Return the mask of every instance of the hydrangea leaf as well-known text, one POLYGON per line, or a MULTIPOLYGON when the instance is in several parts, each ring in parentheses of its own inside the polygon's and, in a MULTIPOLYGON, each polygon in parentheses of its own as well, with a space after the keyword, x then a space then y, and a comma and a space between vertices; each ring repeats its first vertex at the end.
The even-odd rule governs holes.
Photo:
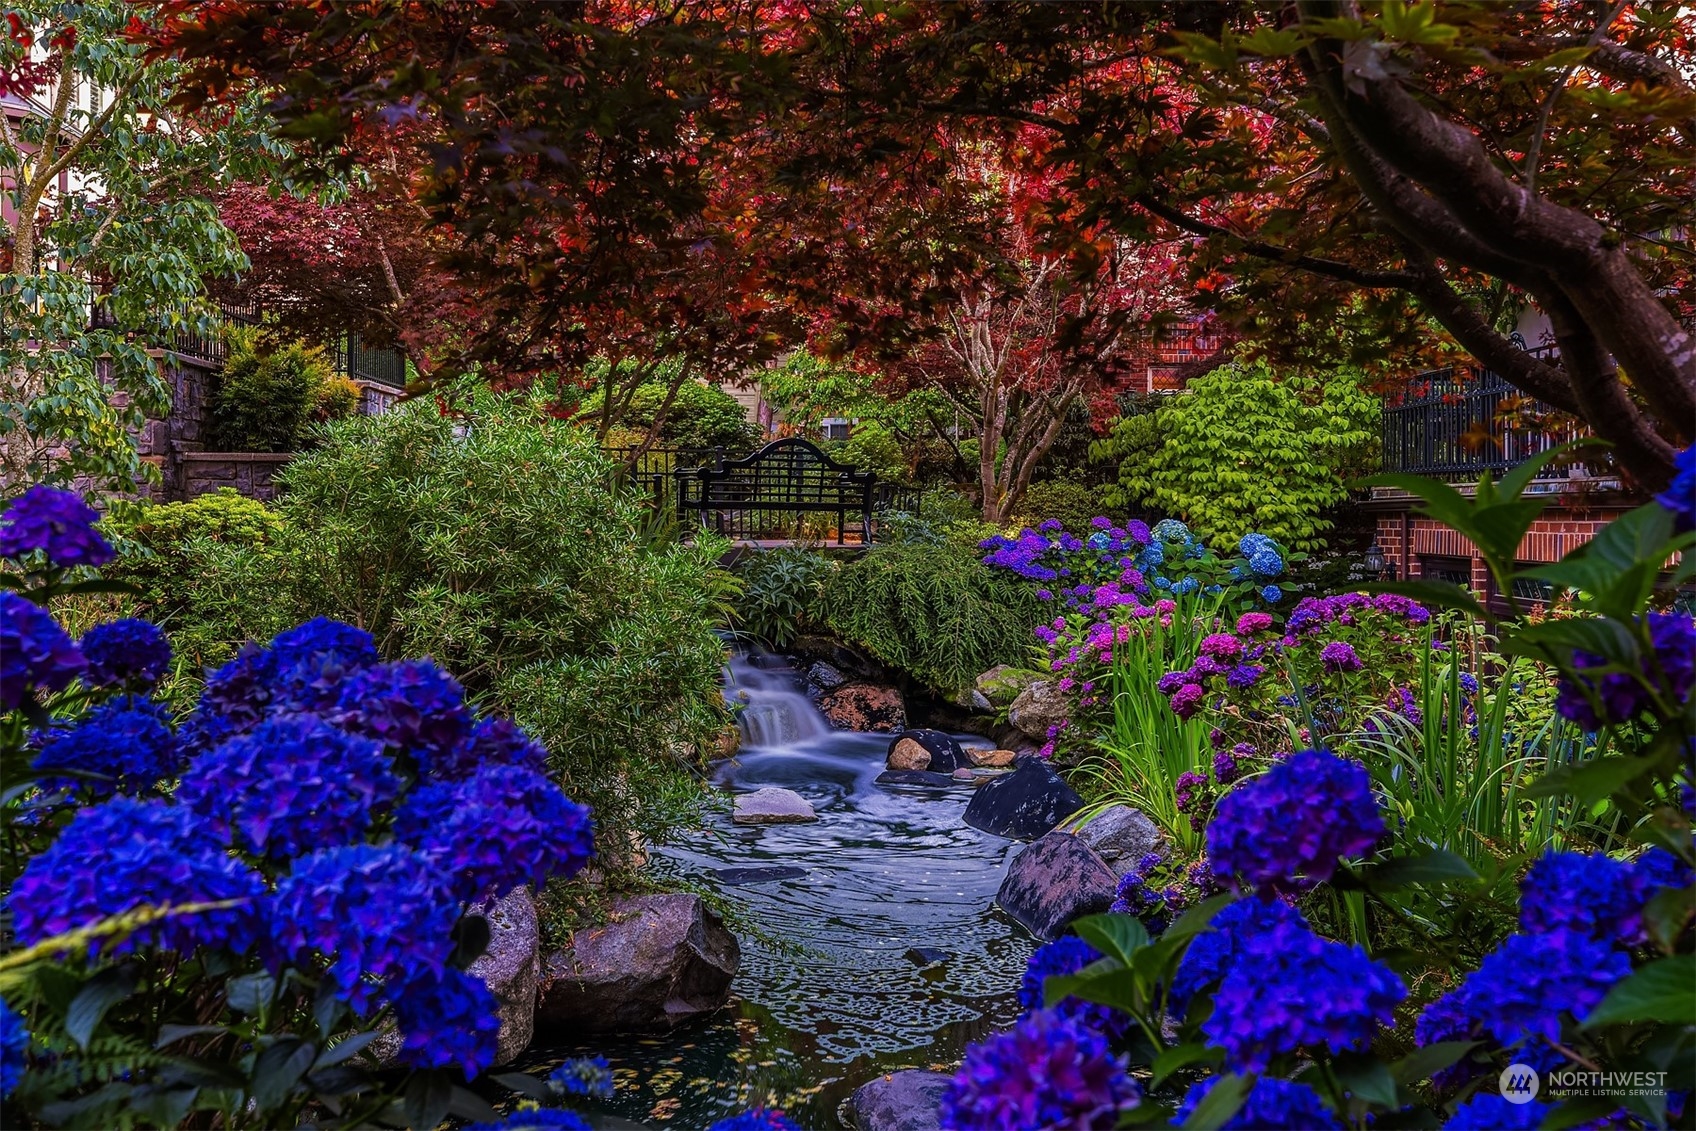
POLYGON ((1206 1063, 1216 1065, 1222 1058, 1222 1050, 1201 1043, 1191 1042, 1163 1050, 1154 1058, 1150 1088, 1157 1088, 1176 1071, 1193 1065, 1206 1063))
POLYGON ((1417 1049, 1389 1066, 1390 1075, 1400 1084, 1409 1084, 1429 1079, 1434 1074, 1456 1063, 1482 1042, 1472 1041, 1442 1041, 1430 1044, 1417 1049))
POLYGON ((87 1049, 94 1031, 110 1009, 133 993, 136 983, 134 971, 125 966, 106 968, 95 975, 77 994, 68 1007, 65 1017, 65 1031, 82 1048, 87 1049))
POLYGON ((1460 856, 1447 850, 1438 849, 1418 855, 1393 858, 1370 866, 1364 870, 1364 879, 1369 887, 1379 890, 1395 889, 1417 883, 1435 886, 1478 879, 1478 873, 1460 856))
POLYGON ((1528 798, 1550 797, 1569 794, 1578 799, 1580 806, 1585 806, 1613 795, 1656 767, 1656 759, 1639 756, 1601 757, 1583 764, 1560 766, 1531 783, 1524 791, 1528 798))
POLYGON ((1181 1125, 1187 1131, 1216 1131, 1227 1123, 1243 1105, 1253 1084, 1253 1077, 1233 1073, 1219 1078, 1215 1085, 1188 1116, 1181 1125))
POLYGON ((1079 918, 1071 924, 1072 929, 1083 939, 1104 955, 1114 958, 1127 965, 1131 964, 1135 952, 1149 945, 1149 936, 1143 924, 1133 916, 1120 914, 1099 914, 1079 918))
POLYGON ((1612 988, 1599 1006, 1584 1020, 1583 1028, 1593 1029, 1616 1023, 1635 1021, 1656 1021, 1679 1025, 1696 1025, 1696 954, 1682 954, 1649 963, 1612 988))

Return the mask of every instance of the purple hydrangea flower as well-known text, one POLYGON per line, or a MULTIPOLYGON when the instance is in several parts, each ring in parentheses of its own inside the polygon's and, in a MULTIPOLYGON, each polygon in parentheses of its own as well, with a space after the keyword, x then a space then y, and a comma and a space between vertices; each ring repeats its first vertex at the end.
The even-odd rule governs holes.
MULTIPOLYGON (((1330 1131, 1342 1127, 1336 1115, 1323 1101, 1317 1092, 1306 1084, 1267 1077, 1257 1080, 1237 1113, 1219 1127, 1224 1131, 1330 1131)), ((1218 1082, 1219 1077, 1210 1077, 1191 1086, 1186 1093, 1175 1117, 1175 1122, 1182 1123, 1218 1082)))
POLYGON ((451 932, 460 915, 459 905, 434 863, 401 845, 355 845, 324 850, 296 860, 289 875, 279 879, 270 917, 272 944, 280 961, 304 967, 321 955, 341 996, 360 1014, 368 1013, 379 993, 372 977, 402 988, 424 976, 440 974, 452 950, 451 932))
POLYGON ((457 1068, 470 1080, 489 1068, 495 1059, 500 1026, 499 1003, 483 980, 451 966, 421 972, 385 995, 394 1008, 401 1044, 395 1055, 398 1062, 419 1069, 457 1068))
POLYGON ((1552 1109, 1550 1105, 1534 1101, 1522 1103, 1512 1102, 1497 1094, 1482 1093, 1460 1106, 1444 1125, 1444 1131, 1530 1131, 1541 1127, 1552 1109))
POLYGON ((1685 449, 1676 456, 1674 461, 1675 475, 1666 490, 1655 496, 1655 503, 1673 514, 1675 532, 1681 533, 1696 529, 1696 444, 1685 449))
POLYGON ((1227 683, 1230 687, 1238 689, 1245 689, 1254 685, 1261 677, 1266 669, 1262 666, 1250 664, 1239 664, 1230 670, 1227 676, 1227 683))
POLYGON ((1191 812, 1198 797, 1204 797, 1208 794, 1206 778, 1194 771, 1186 771, 1180 774, 1174 785, 1174 797, 1177 810, 1183 813, 1191 812))
POLYGON ((1604 855, 1548 851, 1535 862, 1521 882, 1520 927, 1534 933, 1572 929, 1595 939, 1633 945, 1643 940, 1642 894, 1632 882, 1632 867, 1604 855))
POLYGON ((0 1099, 9 1096, 21 1079, 26 1066, 26 1056, 30 1040, 30 1036, 21 1017, 0 999, 0 1099))
POLYGON ((1229 904, 1213 916, 1209 929, 1196 936, 1186 949, 1173 978, 1168 997, 1176 1015, 1183 1016, 1196 993, 1217 982, 1233 969, 1244 948, 1244 940, 1288 923, 1306 928, 1307 922, 1301 912, 1280 898, 1251 897, 1229 904))
POLYGON ((1241 635, 1252 635, 1270 628, 1274 622, 1274 618, 1269 614, 1258 612, 1249 612, 1241 615, 1236 622, 1236 632, 1241 635))
POLYGON ((89 687, 114 687, 140 690, 153 687, 169 669, 172 651, 165 634, 151 622, 137 618, 124 618, 88 629, 78 645, 89 665, 82 678, 89 687))
POLYGON ((117 954, 150 944, 187 954, 200 946, 246 951, 255 941, 258 918, 257 902, 265 890, 260 876, 231 856, 219 839, 189 810, 160 800, 141 801, 120 796, 78 814, 48 849, 30 860, 8 896, 17 941, 26 946, 137 908, 235 900, 238 906, 169 917, 143 925, 110 948, 117 954))
POLYGON ((1652 700, 1647 686, 1655 686, 1673 703, 1686 703, 1696 685, 1696 619, 1676 614, 1649 613, 1648 624, 1654 656, 1646 659, 1640 673, 1606 672, 1597 677, 1584 675, 1585 670, 1606 667, 1604 658, 1581 650, 1572 655, 1577 677, 1560 679, 1556 707, 1559 714, 1589 729, 1626 722, 1648 708, 1652 700), (1601 707, 1599 714, 1592 702, 1593 697, 1601 707))
POLYGON ((73 729, 53 729, 44 735, 34 768, 45 775, 42 785, 49 789, 81 790, 97 800, 115 793, 142 794, 162 779, 176 775, 180 766, 176 738, 167 725, 168 713, 158 704, 144 698, 123 697, 93 708, 73 729), (76 771, 79 776, 56 776, 52 771, 76 771))
POLYGON ((1343 641, 1331 641, 1321 649, 1320 658, 1325 670, 1333 672, 1350 672, 1359 671, 1363 665, 1353 646, 1343 641))
POLYGON ((251 732, 233 737, 197 759, 184 775, 178 794, 180 801, 202 815, 208 823, 237 848, 279 860, 362 841, 374 818, 385 812, 395 799, 400 784, 381 745, 368 738, 348 734, 311 715, 284 715, 264 721, 251 732))
POLYGON ((1214 753, 1212 765, 1214 778, 1219 785, 1227 785, 1236 780, 1238 768, 1237 758, 1232 750, 1219 750, 1214 753))
MULTIPOLYGON (((1044 985, 1049 978, 1076 974, 1103 956, 1089 944, 1077 936, 1064 936, 1038 948, 1028 961, 1018 994, 1019 1003, 1027 1010, 1044 1009, 1044 985)), ((1133 1022, 1129 1015, 1108 1007, 1067 996, 1050 1008, 1060 1016, 1074 1020, 1113 1039, 1122 1036, 1133 1022)))
POLYGON ((1083 1026, 1047 1011, 1036 1011, 1018 1022, 1012 1030, 969 1047, 962 1067, 944 1093, 940 1107, 940 1123, 944 1131, 1034 1131, 1038 1129, 1114 1127, 1118 1113, 1137 1104, 1141 1097, 1122 1060, 1112 1054, 1105 1038, 1083 1026))
POLYGON ((801 1128, 778 1109, 754 1109, 718 1121, 710 1125, 706 1131, 801 1131, 801 1128))
POLYGON ((1199 711, 1206 693, 1200 684, 1192 683, 1184 683, 1172 696, 1169 702, 1172 711, 1181 718, 1188 719, 1199 711))
POLYGON ((1189 671, 1174 671, 1166 673, 1160 677, 1156 684, 1156 690, 1163 695, 1170 695, 1190 681, 1189 671))
POLYGON ((481 767, 495 765, 513 765, 545 776, 548 756, 546 750, 510 719, 502 717, 491 717, 477 721, 466 739, 447 754, 433 761, 430 767, 430 777, 449 780, 467 777, 481 767))
POLYGON ((1321 1046, 1335 1052, 1364 1050, 1382 1026, 1393 1024, 1395 1008, 1406 995, 1405 986, 1390 969, 1371 960, 1360 947, 1322 939, 1301 925, 1282 923, 1262 932, 1241 936, 1238 958, 1224 976, 1213 998, 1214 1009, 1200 1027, 1209 1042, 1226 1050, 1226 1064, 1235 1071, 1264 1072, 1275 1057, 1321 1046))
POLYGON ((224 736, 243 732, 258 724, 267 713, 273 692, 274 660, 272 654, 249 641, 228 661, 209 676, 203 690, 193 729, 196 738, 209 744, 224 736))
POLYGON ((1223 660, 1236 658, 1241 655, 1243 647, 1242 641, 1231 633, 1213 633, 1203 638, 1199 647, 1202 654, 1216 657, 1223 660))
POLYGON ((46 610, 10 591, 0 591, 0 711, 11 711, 17 708, 31 689, 52 693, 64 689, 86 669, 86 659, 71 639, 46 610))
POLYGON ((591 1125, 578 1112, 561 1108, 538 1108, 514 1110, 498 1123, 469 1125, 465 1131, 592 1131, 591 1125))
POLYGON ((557 1094, 604 1098, 610 1098, 615 1092, 614 1078, 608 1061, 603 1057, 585 1058, 579 1057, 566 1060, 547 1076, 547 1083, 557 1094))
POLYGON ((426 784, 414 790, 397 812, 394 828, 397 839, 414 847, 448 878, 457 897, 470 902, 529 881, 540 889, 552 875, 568 877, 582 868, 592 855, 593 826, 588 808, 569 800, 559 788, 542 776, 520 766, 491 765, 460 781, 426 784))
POLYGON ((337 703, 343 684, 349 677, 378 663, 379 657, 372 637, 368 632, 339 621, 318 617, 282 632, 272 640, 269 650, 273 700, 297 710, 318 711, 332 707, 337 703))
POLYGON ((1631 973, 1630 957, 1623 951, 1580 932, 1562 929, 1540 934, 1517 934, 1509 937, 1457 990, 1428 1006, 1415 1033, 1422 1042, 1488 1034, 1506 1048, 1559 1040, 1563 1012, 1581 1021, 1601 1002, 1610 988, 1631 973))
POLYGON ((0 556, 17 560, 37 551, 44 552, 49 564, 56 567, 100 566, 115 556, 112 548, 94 528, 100 517, 78 494, 37 484, 15 500, 0 517, 0 556))
POLYGON ((1215 873, 1222 878, 1237 876, 1251 886, 1304 890, 1331 878, 1340 858, 1358 856, 1372 849, 1385 834, 1385 825, 1366 768, 1325 751, 1301 751, 1275 764, 1266 774, 1231 791, 1219 803, 1207 831, 1207 848, 1215 873))
POLYGON ((413 756, 423 774, 429 774, 434 763, 445 758, 452 760, 456 748, 469 736, 472 720, 464 705, 462 687, 430 660, 407 660, 368 668, 355 674, 342 685, 337 717, 341 725, 354 732, 365 734, 413 756))

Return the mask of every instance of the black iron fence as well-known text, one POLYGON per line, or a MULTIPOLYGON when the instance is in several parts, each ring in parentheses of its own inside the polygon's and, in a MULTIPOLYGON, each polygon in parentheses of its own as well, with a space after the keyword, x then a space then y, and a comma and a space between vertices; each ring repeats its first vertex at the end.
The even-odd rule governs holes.
MULTIPOLYGON (((1528 397, 1490 369, 1449 368, 1422 373, 1412 378, 1402 396, 1385 403, 1382 426, 1384 470, 1438 476, 1474 477, 1484 471, 1505 471, 1544 451, 1588 433, 1582 425, 1547 404, 1528 397)), ((1552 351, 1545 349, 1531 352, 1546 355, 1552 351)))
POLYGON ((332 361, 336 372, 352 379, 368 381, 401 390, 407 385, 405 357, 396 350, 376 349, 365 346, 357 334, 347 334, 332 348, 332 361))
POLYGON ((142 332, 120 325, 106 297, 100 296, 95 299, 90 315, 90 327, 96 329, 123 329, 133 337, 142 336, 148 339, 147 344, 220 366, 227 360, 229 348, 229 327, 237 325, 256 325, 260 320, 260 313, 256 305, 217 300, 214 304, 216 311, 209 328, 173 328, 162 333, 142 332))

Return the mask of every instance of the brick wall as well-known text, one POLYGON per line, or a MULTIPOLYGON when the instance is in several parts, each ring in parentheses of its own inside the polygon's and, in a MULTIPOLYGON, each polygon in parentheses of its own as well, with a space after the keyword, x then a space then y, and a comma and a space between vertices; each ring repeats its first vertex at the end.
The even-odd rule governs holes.
MULTIPOLYGON (((1400 510, 1378 514, 1376 540, 1397 579, 1422 578, 1429 562, 1465 561, 1475 592, 1492 593, 1492 580, 1484 563, 1467 538, 1435 521, 1400 510)), ((1580 514, 1564 508, 1552 507, 1534 523, 1522 541, 1516 558, 1519 563, 1554 562, 1589 540, 1626 508, 1600 512, 1592 506, 1580 514)))

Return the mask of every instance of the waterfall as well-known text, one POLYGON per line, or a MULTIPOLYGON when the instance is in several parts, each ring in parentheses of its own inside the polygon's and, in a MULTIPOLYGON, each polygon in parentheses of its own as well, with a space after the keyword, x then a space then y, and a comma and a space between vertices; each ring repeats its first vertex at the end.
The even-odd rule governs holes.
POLYGON ((734 655, 727 666, 726 695, 731 704, 743 704, 736 717, 746 746, 758 748, 786 747, 832 733, 832 727, 803 691, 799 674, 783 659, 761 651, 734 655))

